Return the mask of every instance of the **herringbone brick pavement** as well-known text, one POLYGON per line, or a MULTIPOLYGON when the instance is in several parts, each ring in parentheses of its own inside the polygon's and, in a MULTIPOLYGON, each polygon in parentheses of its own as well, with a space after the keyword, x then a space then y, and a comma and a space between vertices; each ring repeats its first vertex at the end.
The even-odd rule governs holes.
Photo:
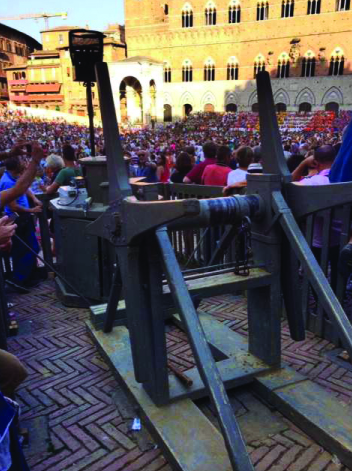
MULTIPOLYGON (((30 437, 32 442, 39 436, 39 446, 29 446, 26 452, 31 471, 171 471, 169 465, 148 435, 141 436, 130 431, 133 413, 122 409, 118 397, 119 387, 104 361, 99 355, 87 333, 84 322, 88 315, 86 310, 65 308, 57 300, 51 282, 46 282, 27 295, 18 296, 13 299, 23 333, 9 340, 9 349, 24 362, 29 372, 28 378, 18 391, 18 399, 22 406, 22 421, 35 424, 30 437)), ((285 425, 282 431, 258 440, 247 443, 256 471, 331 471, 346 470, 337 459, 321 448, 286 419, 275 413, 285 425)), ((298 343, 291 340, 284 324, 282 335, 285 361, 298 371, 305 374, 347 403, 352 402, 352 373, 340 366, 334 364, 322 353, 334 347, 308 333, 306 341, 298 343)), ((241 334, 247 335, 246 299, 238 297, 223 296, 204 301, 201 307, 241 334)), ((169 358, 185 371, 195 365, 185 334, 172 326, 167 335, 169 358)))

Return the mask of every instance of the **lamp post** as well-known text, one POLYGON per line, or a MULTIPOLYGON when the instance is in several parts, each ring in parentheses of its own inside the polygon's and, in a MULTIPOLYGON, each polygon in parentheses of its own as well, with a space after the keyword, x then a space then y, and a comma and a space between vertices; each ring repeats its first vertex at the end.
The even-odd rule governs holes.
POLYGON ((94 121, 94 113, 92 97, 92 87, 96 81, 95 70, 95 64, 103 61, 103 40, 105 36, 102 32, 81 29, 69 31, 69 46, 70 54, 73 66, 73 80, 77 82, 82 82, 86 88, 87 108, 89 120, 90 140, 91 155, 95 157, 95 144, 94 121))

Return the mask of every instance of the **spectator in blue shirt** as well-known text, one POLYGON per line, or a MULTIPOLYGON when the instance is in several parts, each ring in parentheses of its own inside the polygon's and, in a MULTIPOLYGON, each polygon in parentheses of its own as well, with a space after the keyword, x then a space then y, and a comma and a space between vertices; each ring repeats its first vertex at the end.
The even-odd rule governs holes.
POLYGON ((154 162, 149 161, 148 154, 146 151, 141 151, 138 153, 139 161, 138 168, 136 168, 134 177, 145 177, 145 181, 149 183, 153 183, 158 182, 158 178, 156 173, 157 167, 156 163, 154 162))
MULTIPOLYGON (((19 216, 17 223, 16 235, 18 236, 37 253, 39 252, 39 245, 35 235, 35 230, 33 218, 30 213, 37 213, 41 211, 41 203, 33 194, 29 189, 25 194, 20 195, 17 199, 10 202, 5 208, 6 215, 10 215, 16 212, 19 216), (30 198, 34 207, 30 207, 29 198, 30 198)), ((32 286, 38 282, 35 274, 37 266, 36 257, 16 238, 14 238, 11 250, 11 255, 13 263, 13 282, 17 285, 24 287, 28 287, 32 286)), ((17 181, 21 174, 23 169, 20 159, 17 157, 12 157, 5 161, 6 170, 0 181, 0 194, 16 186, 17 181)))

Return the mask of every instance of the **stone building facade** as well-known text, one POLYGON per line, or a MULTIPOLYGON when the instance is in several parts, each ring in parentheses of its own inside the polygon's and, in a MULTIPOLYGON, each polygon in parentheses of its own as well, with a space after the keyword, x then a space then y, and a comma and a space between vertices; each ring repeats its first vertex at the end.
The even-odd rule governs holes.
MULTIPOLYGON (((0 105, 3 105, 7 103, 9 99, 8 84, 6 78, 6 68, 13 65, 21 65, 25 63, 29 55, 36 49, 41 49, 41 45, 36 40, 25 34, 6 25, 0 24, 0 105)), ((26 79, 24 70, 20 69, 21 79, 25 80, 26 79)))
MULTIPOLYGON (((162 97, 165 119, 183 116, 191 111, 257 110, 256 90, 254 77, 257 71, 265 69, 271 74, 275 101, 279 110, 291 110, 348 109, 352 107, 352 61, 350 53, 352 44, 349 38, 352 27, 352 13, 349 0, 169 0, 125 0, 125 30, 129 61, 137 56, 163 65, 158 69, 162 76, 162 85, 153 92, 162 97)), ((140 93, 150 95, 150 90, 147 85, 140 93)))
MULTIPOLYGON (((81 116, 86 116, 87 112, 86 95, 86 90, 83 83, 73 81, 73 69, 69 49, 69 30, 81 28, 78 26, 64 26, 50 29, 41 32, 43 49, 33 51, 24 64, 11 66, 6 69, 9 83, 10 101, 19 106, 39 108, 54 110, 81 116)), ((104 45, 104 60, 108 62, 114 62, 124 59, 126 55, 126 47, 124 41, 124 29, 119 25, 110 25, 105 32, 104 45)), ((93 104, 96 114, 99 114, 99 106, 97 89, 93 87, 93 104)))

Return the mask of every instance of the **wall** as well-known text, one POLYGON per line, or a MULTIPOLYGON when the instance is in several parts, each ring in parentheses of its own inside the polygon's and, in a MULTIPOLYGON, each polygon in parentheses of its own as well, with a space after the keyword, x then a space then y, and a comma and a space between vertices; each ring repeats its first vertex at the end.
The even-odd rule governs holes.
MULTIPOLYGON (((202 0, 193 0, 188 3, 192 6, 194 28, 181 28, 181 11, 186 2, 178 0, 167 1, 169 14, 165 15, 161 3, 156 0, 125 0, 126 21, 126 37, 129 57, 143 55, 170 64, 172 71, 172 84, 180 83, 182 79, 182 64, 185 59, 189 59, 193 67, 193 79, 198 85, 187 84, 176 86, 165 84, 165 89, 179 89, 180 97, 184 91, 200 87, 203 93, 207 87, 221 95, 227 86, 221 82, 226 81, 228 59, 233 56, 237 58, 239 66, 239 81, 234 87, 240 89, 244 87, 241 81, 253 79, 255 58, 260 54, 264 57, 266 69, 276 78, 278 57, 283 53, 293 53, 291 41, 295 38, 300 39, 295 51, 296 61, 293 65, 291 60, 290 77, 297 77, 296 84, 300 90, 307 85, 300 81, 301 69, 300 61, 309 50, 317 58, 316 75, 326 77, 329 83, 328 71, 331 54, 337 47, 343 52, 345 59, 344 75, 351 75, 352 44, 349 38, 352 27, 352 11, 336 11, 336 0, 322 0, 321 13, 317 15, 307 15, 307 0, 295 0, 294 18, 281 18, 281 0, 269 0, 269 20, 256 21, 257 0, 250 0, 241 3, 241 22, 237 24, 228 24, 228 0, 214 1, 217 12, 217 24, 213 26, 205 26, 205 6, 207 2, 202 0), (203 83, 204 63, 210 57, 215 63, 216 87, 203 83)), ((317 94, 316 82, 312 81, 311 86, 317 94)), ((290 85, 281 84, 284 88, 293 86, 290 81, 290 85)), ((201 99, 200 89, 196 99, 201 99)), ((345 100, 349 99, 346 94, 345 100)))

